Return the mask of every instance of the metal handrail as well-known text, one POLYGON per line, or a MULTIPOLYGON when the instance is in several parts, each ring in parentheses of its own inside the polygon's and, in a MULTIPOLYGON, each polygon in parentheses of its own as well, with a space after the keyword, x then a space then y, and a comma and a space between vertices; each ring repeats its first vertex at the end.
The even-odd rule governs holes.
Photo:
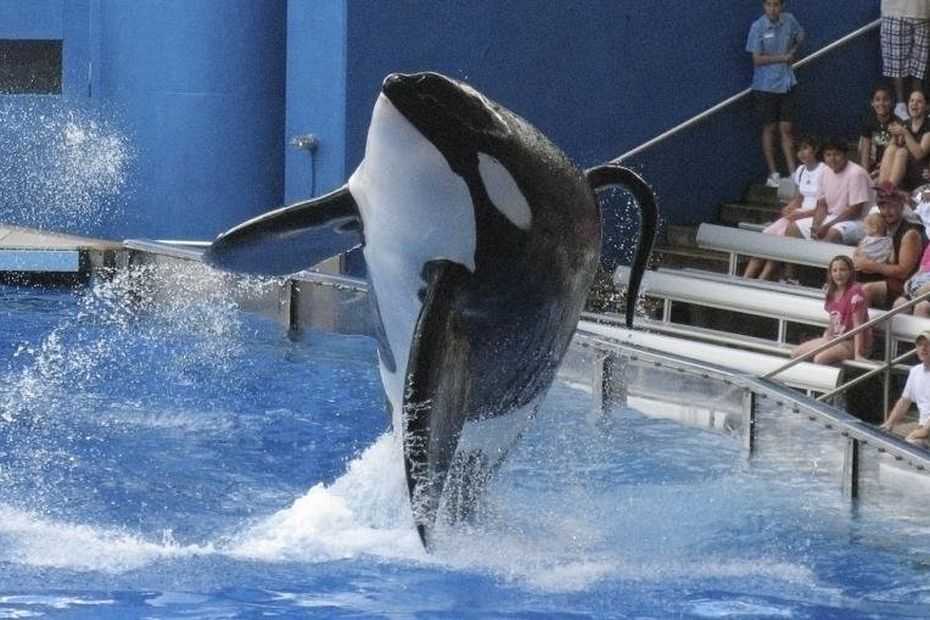
POLYGON ((905 361, 916 354, 916 349, 911 349, 906 352, 847 382, 830 391, 819 396, 816 400, 824 402, 845 391, 868 380, 879 373, 886 372, 887 369, 905 361))
MULTIPOLYGON (((876 325, 889 320, 894 316, 908 310, 920 302, 930 300, 930 290, 928 292, 918 296, 904 304, 871 319, 847 332, 839 335, 817 347, 762 376, 762 378, 769 379, 800 363, 805 362, 819 353, 830 348, 838 343, 853 337, 859 333, 876 325)), ((887 365, 888 359, 882 364, 887 365)))
MULTIPOLYGON (((686 129, 747 96, 751 92, 752 88, 747 88, 686 121, 670 129, 614 159, 609 163, 620 163, 624 160, 635 155, 648 148, 686 129)), ((798 69, 856 38, 878 27, 882 19, 877 19, 831 43, 817 51, 794 63, 791 67, 798 69)))

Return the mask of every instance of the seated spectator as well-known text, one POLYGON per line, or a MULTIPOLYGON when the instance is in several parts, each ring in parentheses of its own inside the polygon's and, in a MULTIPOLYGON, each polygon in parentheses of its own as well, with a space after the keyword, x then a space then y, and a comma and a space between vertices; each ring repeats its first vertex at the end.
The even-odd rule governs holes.
POLYGON ((891 135, 888 131, 888 127, 895 119, 892 113, 894 98, 890 87, 884 84, 880 84, 874 88, 870 104, 870 112, 860 127, 860 138, 858 146, 859 162, 862 167, 867 170, 873 179, 878 177, 880 165, 886 146, 891 140, 891 135))
POLYGON ((908 412, 912 404, 916 403, 919 415, 917 428, 910 431, 905 438, 909 443, 926 447, 928 438, 930 438, 930 330, 924 330, 915 338, 915 347, 920 363, 911 368, 907 381, 901 396, 894 406, 885 422, 879 427, 883 430, 892 431, 908 412))
MULTIPOLYGON (((868 319, 868 311, 862 287, 856 281, 852 261, 848 256, 840 255, 833 258, 828 265, 824 306, 829 318, 829 323, 822 337, 810 340, 799 345, 791 353, 792 358, 800 357, 835 338, 865 323, 868 319)), ((860 360, 867 359, 871 349, 873 336, 871 328, 855 334, 852 338, 840 342, 814 356, 813 362, 819 364, 830 364, 853 358, 860 360)))
MULTIPOLYGON (((819 181, 824 165, 819 159, 819 145, 816 139, 808 135, 802 135, 798 141, 798 159, 801 163, 794 172, 792 177, 796 187, 795 194, 782 210, 781 217, 763 230, 764 234, 784 236, 789 225, 792 221, 813 215, 816 206, 819 181)), ((775 261, 751 258, 742 276, 766 280, 771 279, 778 265, 775 261)))
MULTIPOLYGON (((895 300, 893 307, 897 307, 921 295, 930 292, 930 244, 926 244, 919 263, 917 272, 908 279, 905 283, 904 295, 895 300)), ((930 185, 924 185, 912 191, 913 214, 917 216, 923 224, 925 231, 930 223, 930 185)), ((914 315, 924 318, 930 318, 930 302, 924 301, 915 305, 912 311, 914 315)))
POLYGON ((904 295, 904 284, 917 269, 919 260, 923 249, 922 225, 907 221, 903 217, 905 206, 909 199, 908 195, 895 189, 888 183, 878 186, 878 207, 888 226, 888 234, 892 237, 893 254, 890 261, 881 263, 863 255, 854 256, 855 270, 860 273, 859 280, 864 282, 863 287, 870 307, 888 308, 894 300, 904 295))
POLYGON ((867 215, 863 221, 863 227, 865 235, 854 252, 854 256, 862 255, 880 263, 889 261, 893 253, 893 245, 892 240, 887 233, 887 224, 881 213, 875 212, 867 215))
POLYGON ((930 150, 930 124, 927 120, 927 104, 924 92, 915 89, 910 95, 908 103, 909 120, 902 122, 895 121, 889 124, 888 130, 893 139, 886 147, 881 162, 878 178, 879 182, 889 182, 909 191, 922 183, 922 173, 926 166, 926 158, 930 150))
MULTIPOLYGON (((897 298, 892 306, 897 307, 917 297, 930 291, 930 244, 928 244, 925 249, 920 260, 918 271, 905 282, 903 296, 897 298)), ((922 301, 915 305, 913 309, 913 315, 925 318, 930 318, 930 302, 926 301, 922 301)))
POLYGON ((790 236, 824 240, 835 243, 856 244, 862 239, 863 232, 861 219, 865 212, 865 206, 872 203, 872 190, 870 177, 863 167, 848 160, 844 140, 832 138, 826 141, 823 148, 825 166, 821 175, 816 207, 812 215, 795 220, 788 225, 785 235, 790 236))

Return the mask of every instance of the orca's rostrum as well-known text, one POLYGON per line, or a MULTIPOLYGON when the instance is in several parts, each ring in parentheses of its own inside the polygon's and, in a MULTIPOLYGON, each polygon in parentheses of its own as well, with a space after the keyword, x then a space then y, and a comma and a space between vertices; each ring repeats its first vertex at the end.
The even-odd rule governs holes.
POLYGON ((609 185, 624 185, 636 198, 642 213, 640 237, 628 291, 627 322, 631 322, 639 284, 656 232, 657 212, 652 192, 636 174, 618 165, 605 165, 583 173, 533 126, 465 84, 435 73, 387 76, 374 108, 363 161, 342 188, 322 197, 281 208, 244 223, 221 235, 205 254, 208 263, 224 269, 266 275, 282 275, 302 270, 338 253, 362 244, 369 277, 369 294, 378 332, 380 371, 394 428, 402 442, 410 501, 417 530, 427 546, 438 514, 454 519, 471 512, 490 476, 536 411, 569 344, 598 264, 601 244, 601 217, 595 189, 609 185))

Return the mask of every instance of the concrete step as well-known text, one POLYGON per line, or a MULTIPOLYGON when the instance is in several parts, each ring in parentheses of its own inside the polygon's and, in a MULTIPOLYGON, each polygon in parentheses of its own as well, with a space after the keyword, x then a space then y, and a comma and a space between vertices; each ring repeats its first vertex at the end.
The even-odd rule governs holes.
POLYGON ((777 195, 777 189, 768 187, 763 184, 753 185, 748 186, 743 198, 743 202, 755 204, 760 204, 779 205, 779 201, 777 195))
POLYGON ((94 271, 112 268, 117 260, 117 255, 123 252, 122 244, 105 240, 55 233, 9 225, 0 224, 0 283, 22 285, 86 285, 94 271))
POLYGON ((700 269, 720 273, 728 272, 729 257, 726 253, 710 250, 705 250, 694 247, 685 247, 670 245, 657 245, 653 252, 654 266, 680 269, 689 268, 700 269))
POLYGON ((759 224, 771 222, 780 217, 781 206, 779 204, 751 203, 741 202, 743 203, 723 203, 718 206, 717 219, 719 224, 735 226, 741 222, 747 222, 759 224))

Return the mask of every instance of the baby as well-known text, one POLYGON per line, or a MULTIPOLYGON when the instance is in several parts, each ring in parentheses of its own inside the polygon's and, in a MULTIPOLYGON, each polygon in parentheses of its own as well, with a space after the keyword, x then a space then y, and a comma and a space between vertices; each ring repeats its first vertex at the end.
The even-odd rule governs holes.
POLYGON ((885 218, 879 213, 869 213, 863 221, 865 236, 854 251, 854 255, 864 255, 880 263, 888 262, 893 252, 893 243, 891 237, 887 233, 887 224, 885 218))

